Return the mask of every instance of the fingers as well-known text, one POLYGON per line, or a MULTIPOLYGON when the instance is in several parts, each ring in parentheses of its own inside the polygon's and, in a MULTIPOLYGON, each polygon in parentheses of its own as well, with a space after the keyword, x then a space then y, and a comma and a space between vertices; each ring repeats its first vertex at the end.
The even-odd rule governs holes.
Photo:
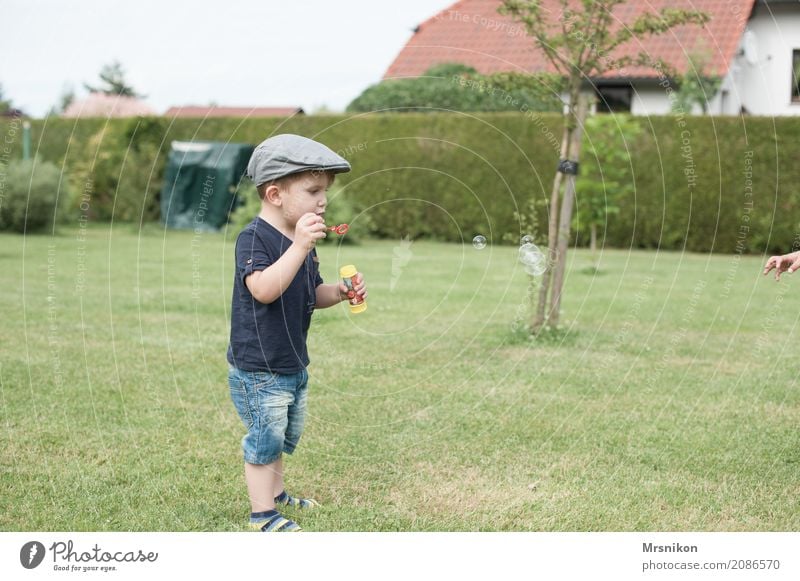
POLYGON ((769 258, 764 267, 763 273, 764 275, 768 274, 771 270, 775 269, 775 280, 779 281, 782 273, 787 272, 791 274, 800 269, 800 254, 796 252, 790 254, 779 256, 773 256, 769 258))
POLYGON ((775 256, 771 256, 768 260, 765 265, 763 273, 765 275, 769 273, 774 267, 775 269, 775 262, 779 257, 775 256))
MULTIPOLYGON (((355 278, 353 289, 356 293, 358 295, 365 299, 368 295, 362 273, 356 273, 355 278)), ((339 283, 339 290, 344 294, 348 293, 348 289, 343 283, 339 283)))
POLYGON ((356 293, 360 295, 365 299, 367 295, 366 286, 362 273, 357 273, 356 278, 354 289, 356 293))
POLYGON ((313 213, 306 213, 299 218, 297 223, 296 230, 298 232, 303 232, 303 236, 308 236, 312 245, 318 240, 326 237, 326 230, 323 217, 313 213))
POLYGON ((775 276, 775 280, 778 281, 782 272, 786 270, 786 267, 784 266, 785 256, 780 256, 776 258, 775 266, 776 270, 775 276))
POLYGON ((306 213, 299 218, 297 222, 298 225, 304 227, 309 228, 315 231, 325 229, 324 219, 323 217, 313 213, 306 213))
POLYGON ((323 217, 313 213, 307 213, 302 215, 298 221, 298 224, 301 224, 309 226, 316 223, 320 223, 324 222, 323 217))

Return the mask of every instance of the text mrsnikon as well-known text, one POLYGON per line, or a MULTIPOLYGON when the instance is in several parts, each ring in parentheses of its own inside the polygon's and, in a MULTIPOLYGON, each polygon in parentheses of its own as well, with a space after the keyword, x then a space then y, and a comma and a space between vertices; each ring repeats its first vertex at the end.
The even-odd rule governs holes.
POLYGON ((698 547, 694 545, 682 545, 676 542, 669 545, 655 545, 652 543, 643 543, 643 552, 698 552, 698 547))

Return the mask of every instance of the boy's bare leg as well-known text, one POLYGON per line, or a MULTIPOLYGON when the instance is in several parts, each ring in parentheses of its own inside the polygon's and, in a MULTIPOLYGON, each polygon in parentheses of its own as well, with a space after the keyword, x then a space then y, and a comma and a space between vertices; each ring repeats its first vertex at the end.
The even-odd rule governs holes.
POLYGON ((273 489, 273 498, 276 497, 284 491, 283 471, 282 456, 274 463, 275 469, 275 477, 273 489))
MULTIPOLYGON (((270 464, 264 465, 260 465, 245 463, 245 477, 251 504, 251 511, 255 513, 262 512, 275 509, 274 496, 273 492, 275 488, 278 471, 277 467, 279 466, 282 473, 281 459, 270 464)), ((282 474, 281 476, 281 486, 282 484, 282 474)))

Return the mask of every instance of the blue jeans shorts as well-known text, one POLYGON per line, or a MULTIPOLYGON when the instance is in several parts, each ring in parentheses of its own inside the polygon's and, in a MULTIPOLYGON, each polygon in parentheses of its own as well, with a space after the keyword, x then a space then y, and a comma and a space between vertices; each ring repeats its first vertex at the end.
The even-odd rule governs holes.
POLYGON ((306 414, 308 374, 305 369, 293 374, 281 374, 264 371, 245 371, 229 365, 229 383, 231 398, 238 413, 248 432, 241 441, 245 462, 253 464, 269 464, 279 459, 282 453, 292 454, 295 449, 302 434, 306 414))

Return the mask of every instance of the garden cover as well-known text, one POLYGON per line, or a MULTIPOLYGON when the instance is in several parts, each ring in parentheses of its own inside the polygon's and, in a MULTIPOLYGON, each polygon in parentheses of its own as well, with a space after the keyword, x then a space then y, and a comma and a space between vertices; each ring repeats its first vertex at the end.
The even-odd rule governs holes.
POLYGON ((161 220, 168 228, 218 230, 227 223, 229 213, 234 207, 236 190, 255 146, 247 144, 216 142, 187 142, 173 141, 166 168, 161 199, 161 220))

